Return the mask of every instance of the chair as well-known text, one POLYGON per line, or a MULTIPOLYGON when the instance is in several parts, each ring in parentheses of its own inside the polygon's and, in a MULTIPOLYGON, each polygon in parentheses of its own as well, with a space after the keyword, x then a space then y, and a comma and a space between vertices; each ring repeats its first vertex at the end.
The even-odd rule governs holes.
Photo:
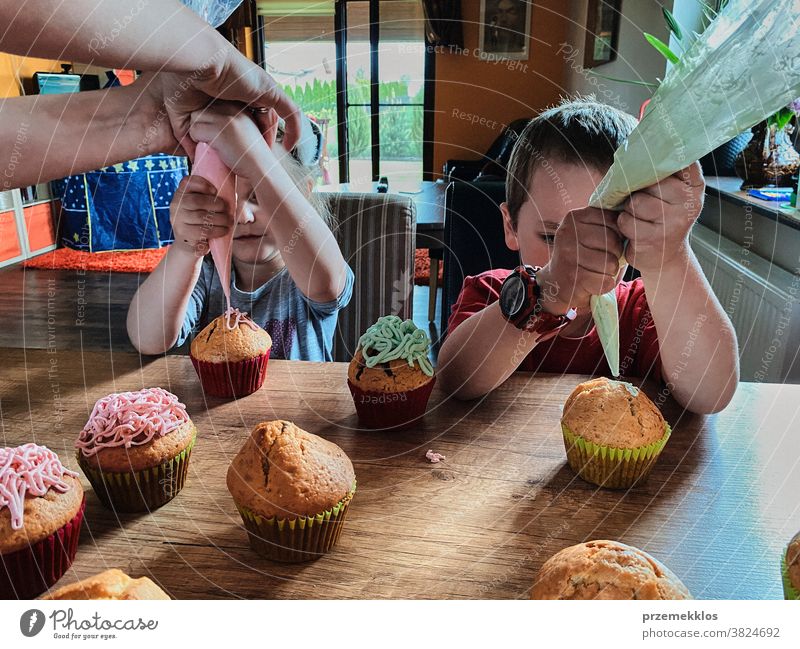
POLYGON ((482 158, 475 160, 467 160, 451 159, 446 161, 443 166, 444 179, 451 180, 474 181, 485 172, 504 180, 505 174, 514 144, 531 118, 523 118, 511 122, 494 141, 482 158))
POLYGON ((382 315, 395 314, 404 319, 412 318, 416 216, 414 203, 411 197, 389 194, 357 193, 329 193, 331 210, 337 222, 334 232, 346 262, 350 265, 356 277, 351 302, 339 314, 336 334, 334 340, 333 357, 335 361, 348 361, 353 357, 359 337, 382 315))
POLYGON ((455 181, 448 186, 446 194, 446 212, 444 236, 444 260, 441 323, 441 335, 443 340, 447 333, 447 323, 451 308, 457 299, 466 276, 473 275, 495 268, 515 268, 519 263, 518 253, 506 248, 502 220, 499 204, 505 200, 505 183, 496 181, 472 183, 455 181))

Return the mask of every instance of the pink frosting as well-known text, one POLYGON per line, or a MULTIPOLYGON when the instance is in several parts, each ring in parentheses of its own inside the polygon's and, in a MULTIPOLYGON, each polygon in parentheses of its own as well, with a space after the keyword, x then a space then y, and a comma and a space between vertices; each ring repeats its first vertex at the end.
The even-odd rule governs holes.
POLYGON ((133 392, 113 393, 97 401, 88 421, 81 433, 75 445, 85 457, 94 455, 104 448, 118 447, 122 446, 126 448, 146 444, 156 438, 162 437, 190 420, 185 408, 175 395, 161 388, 149 388, 133 392))
POLYGON ((425 457, 432 463, 438 463, 446 459, 446 456, 442 454, 434 452, 433 450, 428 450, 425 457))
POLYGON ((251 328, 252 330, 257 331, 259 327, 253 320, 248 317, 246 312, 242 312, 235 308, 231 307, 225 311, 224 315, 226 326, 229 330, 235 330, 241 323, 251 328), (231 324, 231 318, 235 315, 235 320, 231 324))
POLYGON ((7 506, 11 514, 11 528, 17 530, 23 528, 24 500, 27 495, 43 497, 51 487, 62 494, 72 487, 63 480, 64 476, 78 477, 78 474, 64 467, 55 453, 46 447, 31 443, 14 448, 10 447, 0 448, 0 510, 7 506))

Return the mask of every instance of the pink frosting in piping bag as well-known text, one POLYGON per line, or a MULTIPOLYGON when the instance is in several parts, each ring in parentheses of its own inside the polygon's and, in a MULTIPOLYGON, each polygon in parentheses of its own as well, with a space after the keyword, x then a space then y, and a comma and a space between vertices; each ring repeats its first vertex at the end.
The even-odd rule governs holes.
POLYGON ((26 495, 42 497, 52 488, 64 494, 72 487, 62 479, 65 475, 78 478, 78 474, 65 468, 55 453, 46 447, 31 443, 13 448, 9 447, 0 448, 0 510, 7 506, 11 515, 11 528, 17 530, 23 527, 24 503, 26 495))
POLYGON ((75 445, 85 458, 96 454, 102 449, 122 446, 126 448, 147 443, 156 438, 162 437, 190 420, 185 408, 175 395, 161 388, 150 388, 133 392, 113 393, 97 401, 87 423, 81 432, 75 445))
MULTIPOLYGON (((224 163, 212 146, 204 142, 198 142, 196 146, 192 174, 202 177, 215 186, 219 194, 234 211, 234 215, 237 215, 236 177, 224 163)), ((230 301, 230 279, 232 255, 232 244, 234 228, 231 228, 226 236, 209 239, 209 248, 221 282, 226 301, 226 320, 230 321, 230 315, 232 311, 230 301)), ((278 125, 278 114, 271 108, 264 117, 262 131, 267 146, 272 147, 275 142, 278 125)))
MULTIPOLYGON (((236 205, 235 176, 225 165, 211 146, 203 142, 198 142, 196 149, 192 174, 202 177, 215 186, 219 196, 225 200, 227 204, 233 208, 236 215, 236 205)), ((218 273, 226 300, 226 307, 230 311, 230 280, 233 231, 233 226, 225 236, 209 239, 209 248, 218 273)))

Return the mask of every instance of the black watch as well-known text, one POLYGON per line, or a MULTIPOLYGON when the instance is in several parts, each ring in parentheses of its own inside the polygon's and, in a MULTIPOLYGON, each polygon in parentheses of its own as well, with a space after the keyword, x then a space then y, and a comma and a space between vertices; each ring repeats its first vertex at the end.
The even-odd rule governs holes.
POLYGON ((536 281, 536 274, 541 268, 528 265, 520 265, 505 280, 502 286, 499 300, 501 312, 505 319, 519 329, 527 332, 540 334, 540 341, 554 336, 565 326, 575 318, 576 312, 572 308, 566 315, 554 315, 543 310, 541 300, 541 293, 540 288, 536 281))

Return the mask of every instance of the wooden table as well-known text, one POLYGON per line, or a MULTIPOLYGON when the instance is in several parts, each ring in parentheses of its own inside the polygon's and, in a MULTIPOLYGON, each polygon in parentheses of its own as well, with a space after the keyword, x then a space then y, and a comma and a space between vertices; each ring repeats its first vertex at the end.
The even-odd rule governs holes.
POLYGON ((181 396, 200 431, 186 487, 173 502, 150 515, 117 515, 103 508, 87 484, 86 526, 75 563, 62 584, 115 566, 135 575, 149 574, 175 598, 523 598, 543 561, 563 547, 589 539, 615 538, 647 550, 670 566, 698 598, 781 598, 779 559, 784 544, 800 527, 800 434, 800 387, 744 384, 724 413, 707 418, 682 414, 672 401, 663 406, 675 432, 647 484, 628 493, 599 490, 577 478, 566 464, 558 423, 564 399, 582 377, 517 374, 482 403, 451 403, 435 389, 424 424, 411 431, 391 433, 359 431, 345 380, 347 365, 271 361, 266 385, 258 393, 236 402, 205 401, 188 357, 173 356, 143 363, 138 355, 2 349, 0 353, 0 422, 5 446, 34 440, 49 445, 74 469, 73 443, 96 400, 110 392, 160 385, 181 396), (359 486, 340 543, 334 552, 311 564, 274 564, 252 553, 225 483, 226 468, 254 423, 273 418, 286 418, 342 446, 354 462, 359 486), (423 457, 429 448, 448 456, 442 464, 430 464, 423 457))

